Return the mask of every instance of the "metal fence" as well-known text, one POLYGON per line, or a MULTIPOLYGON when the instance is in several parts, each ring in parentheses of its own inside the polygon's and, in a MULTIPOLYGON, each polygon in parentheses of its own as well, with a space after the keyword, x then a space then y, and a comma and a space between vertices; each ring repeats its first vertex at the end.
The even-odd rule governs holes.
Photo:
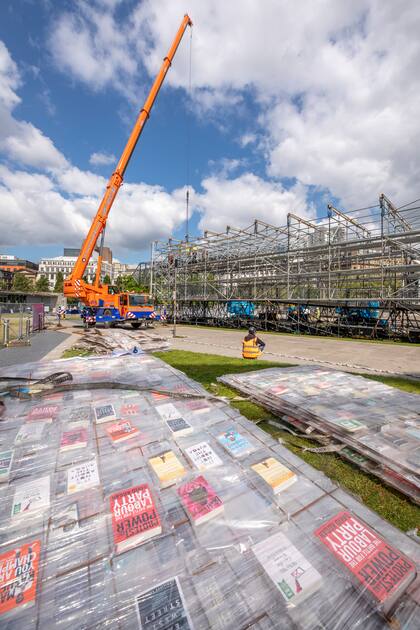
POLYGON ((0 347, 10 346, 14 343, 30 343, 30 338, 33 333, 43 330, 45 326, 44 315, 44 309, 42 304, 29 305, 20 303, 0 303, 0 347))

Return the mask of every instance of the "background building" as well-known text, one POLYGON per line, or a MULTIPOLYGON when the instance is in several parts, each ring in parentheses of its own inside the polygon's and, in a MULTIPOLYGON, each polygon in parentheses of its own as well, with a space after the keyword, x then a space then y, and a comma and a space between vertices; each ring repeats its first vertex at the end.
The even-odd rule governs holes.
POLYGON ((38 265, 30 261, 18 258, 14 256, 5 254, 0 254, 0 270, 10 272, 13 274, 17 272, 28 277, 33 280, 36 278, 38 270, 38 265))
MULTIPOLYGON (((76 262, 79 250, 69 248, 65 248, 62 256, 42 259, 39 264, 38 277, 44 276, 48 279, 49 285, 49 289, 53 290, 57 279, 57 275, 60 271, 63 275, 64 279, 70 275, 76 262), (70 253, 75 255, 67 255, 70 253)), ((94 252, 91 259, 88 264, 85 274, 88 283, 93 283, 95 279, 97 264, 98 254, 94 252)), ((112 280, 113 274, 113 268, 111 263, 103 258, 101 269, 101 282, 107 274, 112 280)), ((111 258, 112 260, 112 251, 111 258)))

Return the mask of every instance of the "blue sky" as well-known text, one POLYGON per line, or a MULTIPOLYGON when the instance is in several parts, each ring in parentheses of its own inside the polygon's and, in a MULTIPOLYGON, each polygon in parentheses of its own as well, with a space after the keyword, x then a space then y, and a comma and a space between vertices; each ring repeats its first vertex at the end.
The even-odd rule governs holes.
POLYGON ((222 231, 227 224, 247 226, 255 217, 282 226, 289 211, 311 218, 325 215, 326 201, 333 200, 344 209, 373 204, 382 190, 403 204, 418 195, 417 123, 419 46, 414 27, 420 20, 418 4, 408 1, 403 12, 379 2, 355 1, 351 7, 325 0, 315 9, 309 0, 298 7, 292 2, 265 0, 264 16, 258 2, 180 2, 176 0, 87 0, 11 0, 4 3, 0 28, 0 222, 0 251, 33 259, 60 254, 64 246, 78 246, 87 230, 115 161, 99 164, 93 154, 119 157, 133 122, 186 9, 194 20, 192 47, 192 92, 188 88, 190 36, 187 32, 126 173, 125 184, 111 212, 107 240, 118 258, 132 263, 147 258, 150 240, 185 236, 185 189, 189 165, 193 217, 189 226, 193 235, 207 228, 222 231))

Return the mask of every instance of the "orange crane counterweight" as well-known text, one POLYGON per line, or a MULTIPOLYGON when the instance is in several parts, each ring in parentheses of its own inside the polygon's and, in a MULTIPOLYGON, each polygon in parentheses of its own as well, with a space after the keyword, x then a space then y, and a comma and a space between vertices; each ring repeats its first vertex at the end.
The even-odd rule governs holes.
MULTIPOLYGON (((99 277, 100 273, 101 255, 98 261, 98 272, 95 282, 92 286, 83 280, 86 269, 100 236, 104 231, 109 213, 119 189, 122 185, 125 172, 152 108, 187 26, 192 26, 192 22, 188 15, 185 15, 167 55, 164 59, 161 67, 142 109, 139 114, 117 166, 110 178, 101 202, 81 249, 71 275, 64 281, 64 295, 68 297, 77 297, 88 306, 93 307, 97 306, 120 309, 125 306, 130 307, 129 300, 125 299, 124 294, 117 293, 107 285, 101 285, 99 277)), ((125 319, 124 307, 122 308, 121 319, 125 319)), ((135 303, 129 314, 135 313, 135 303)))

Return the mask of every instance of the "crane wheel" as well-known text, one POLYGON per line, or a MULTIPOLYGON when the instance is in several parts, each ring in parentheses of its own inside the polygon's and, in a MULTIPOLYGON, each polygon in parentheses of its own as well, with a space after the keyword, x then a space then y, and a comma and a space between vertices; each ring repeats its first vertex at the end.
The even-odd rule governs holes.
POLYGON ((139 329, 141 325, 141 323, 139 322, 131 322, 131 326, 135 329, 139 329))

